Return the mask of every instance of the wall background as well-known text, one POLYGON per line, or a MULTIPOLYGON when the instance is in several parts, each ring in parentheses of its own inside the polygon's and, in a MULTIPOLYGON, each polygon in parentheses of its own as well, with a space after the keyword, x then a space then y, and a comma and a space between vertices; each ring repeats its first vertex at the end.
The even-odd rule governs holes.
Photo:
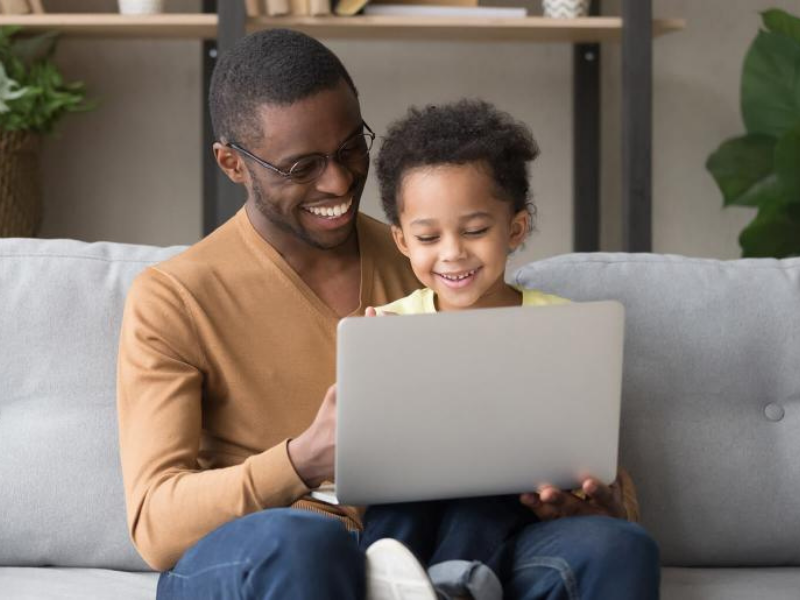
MULTIPOLYGON (((201 238, 201 165, 202 141, 201 42, 192 41, 125 40, 63 40, 57 56, 68 78, 84 80, 101 105, 95 111, 66 119, 55 138, 46 140, 43 167, 46 212, 41 236, 163 245, 189 244, 201 238)), ((654 50, 654 251, 718 258, 739 257, 737 235, 754 214, 750 209, 722 209, 721 197, 703 164, 723 139, 743 132, 739 108, 739 81, 743 57, 760 24, 758 12, 774 6, 797 12, 797 0, 654 0, 655 16, 686 18, 686 30, 656 39, 654 50)), ((512 264, 571 251, 571 47, 565 44, 324 41, 341 57, 360 89, 364 117, 379 134, 410 105, 481 96, 530 124, 544 152, 533 168, 533 187, 539 211, 538 230, 512 264)), ((621 249, 620 194, 620 54, 618 45, 603 45, 603 81, 602 248, 611 251, 621 249)), ((91 12, 116 10, 114 0, 51 0, 44 4, 49 11, 91 12)), ((364 195, 364 211, 381 218, 376 185, 371 181, 364 195)), ((198 10, 198 0, 166 0, 169 12, 198 10)), ((603 13, 620 15, 620 0, 604 0, 603 13)), ((539 0, 527 1, 532 11, 539 11, 539 0)))

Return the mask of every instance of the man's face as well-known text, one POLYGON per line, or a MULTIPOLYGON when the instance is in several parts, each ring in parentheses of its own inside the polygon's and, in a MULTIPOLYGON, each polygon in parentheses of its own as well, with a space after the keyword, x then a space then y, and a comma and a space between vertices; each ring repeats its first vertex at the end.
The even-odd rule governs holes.
MULTIPOLYGON (((299 184, 242 156, 249 175, 249 200, 263 218, 263 224, 273 242, 290 237, 320 249, 333 249, 349 240, 355 230, 355 219, 369 168, 369 157, 343 164, 331 156, 323 173, 313 182, 299 184)), ((288 106, 263 105, 257 115, 263 136, 247 149, 255 155, 288 172, 298 159, 311 154, 333 155, 345 141, 362 132, 362 120, 358 99, 343 80, 336 88, 322 92, 288 106)))

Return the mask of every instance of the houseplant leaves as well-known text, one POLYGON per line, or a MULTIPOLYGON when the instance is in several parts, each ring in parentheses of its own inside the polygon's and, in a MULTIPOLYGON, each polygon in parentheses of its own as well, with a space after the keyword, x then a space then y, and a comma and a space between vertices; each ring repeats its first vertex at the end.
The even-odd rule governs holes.
POLYGON ((765 256, 782 257, 800 255, 800 18, 778 9, 771 9, 761 14, 765 29, 758 33, 745 58, 741 86, 741 108, 747 134, 723 142, 707 159, 706 167, 722 192, 724 206, 741 206, 758 208, 757 215, 741 234, 739 240, 744 256, 765 256))

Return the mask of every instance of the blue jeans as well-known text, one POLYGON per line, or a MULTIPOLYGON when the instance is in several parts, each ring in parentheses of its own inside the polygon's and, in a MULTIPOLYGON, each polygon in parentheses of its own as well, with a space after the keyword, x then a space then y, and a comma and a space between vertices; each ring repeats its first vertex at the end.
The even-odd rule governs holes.
MULTIPOLYGON (((293 509, 271 509, 247 516, 222 526, 202 539, 183 556, 174 569, 160 575, 157 600, 217 598, 221 599, 280 600, 362 600, 364 596, 364 557, 356 537, 332 518, 293 509)), ((617 600, 645 600, 658 598, 659 571, 657 546, 641 527, 624 521, 603 517, 578 517, 529 524, 503 542, 501 552, 504 557, 499 567, 505 597, 512 600, 602 599, 617 600)))

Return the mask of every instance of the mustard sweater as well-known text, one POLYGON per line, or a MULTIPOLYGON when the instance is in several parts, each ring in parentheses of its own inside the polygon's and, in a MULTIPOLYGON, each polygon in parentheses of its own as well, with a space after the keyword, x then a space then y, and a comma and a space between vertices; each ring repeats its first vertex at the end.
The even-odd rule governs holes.
MULTIPOLYGON (((217 527, 239 517, 269 507, 294 506, 333 514, 351 528, 361 527, 357 509, 317 503, 305 496, 309 492, 289 461, 286 441, 302 432, 314 418, 326 390, 335 381, 335 334, 339 317, 313 293, 279 254, 255 231, 243 209, 215 232, 178 256, 144 271, 133 283, 127 299, 121 332, 118 371, 118 406, 121 454, 129 530, 135 545, 146 562, 159 571, 171 568, 188 548, 217 527)), ((360 314, 368 306, 385 304, 419 287, 406 260, 396 249, 386 226, 361 214, 357 223, 361 262, 360 314)))

